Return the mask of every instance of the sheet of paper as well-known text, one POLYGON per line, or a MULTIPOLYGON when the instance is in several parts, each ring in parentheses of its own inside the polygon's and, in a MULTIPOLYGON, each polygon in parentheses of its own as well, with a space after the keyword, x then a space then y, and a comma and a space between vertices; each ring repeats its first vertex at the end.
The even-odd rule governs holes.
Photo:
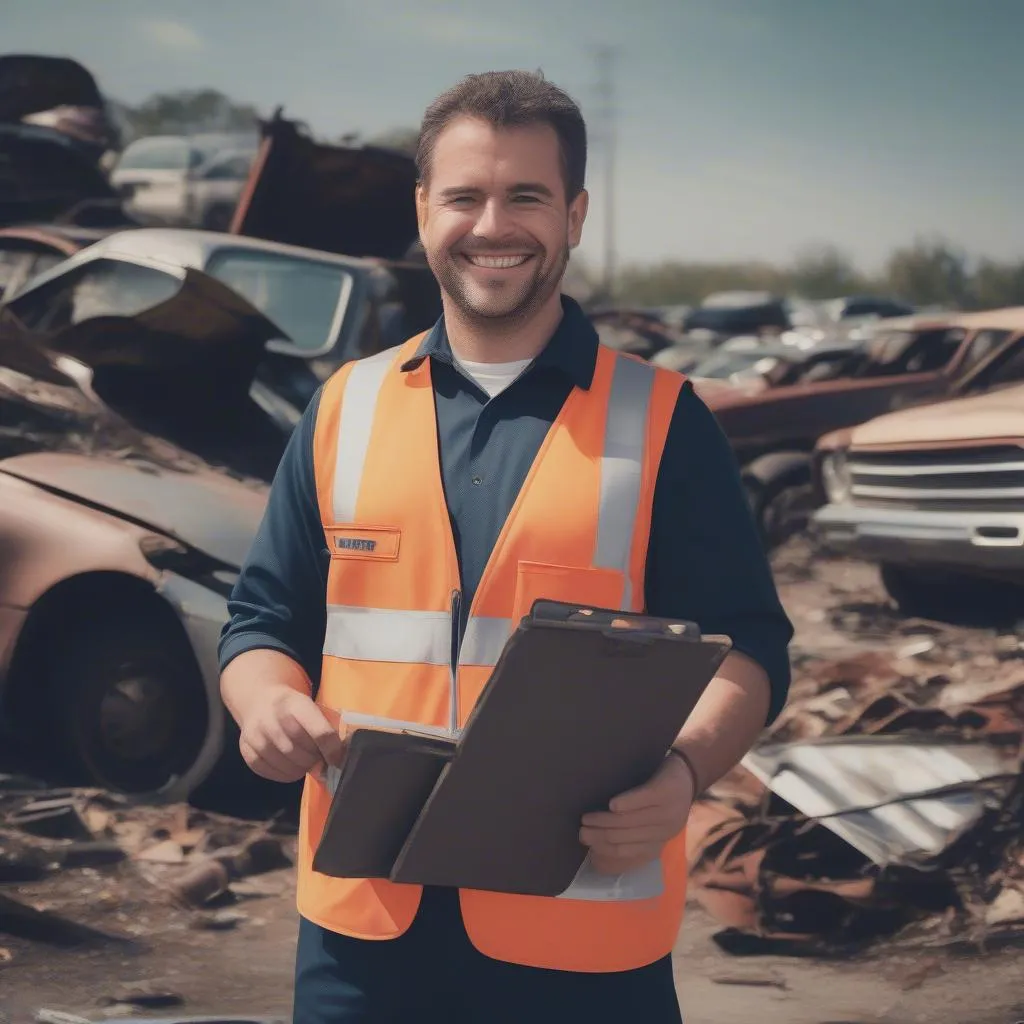
POLYGON ((618 901, 652 899, 662 894, 664 885, 661 861, 656 860, 633 871, 613 876, 600 874, 594 870, 589 854, 572 884, 556 898, 598 901, 618 901))
POLYGON ((461 734, 461 730, 452 731, 444 727, 427 725, 422 723, 393 719, 372 715, 338 709, 344 723, 350 727, 378 729, 430 737, 455 740, 461 734))

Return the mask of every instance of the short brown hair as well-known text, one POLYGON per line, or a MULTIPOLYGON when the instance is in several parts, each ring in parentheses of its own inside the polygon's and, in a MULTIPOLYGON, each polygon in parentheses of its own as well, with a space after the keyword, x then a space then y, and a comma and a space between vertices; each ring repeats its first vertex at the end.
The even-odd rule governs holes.
POLYGON ((565 92, 546 80, 540 72, 498 71, 467 76, 432 102, 423 116, 416 154, 416 163, 420 180, 426 183, 433 151, 439 136, 449 123, 459 117, 476 117, 498 128, 510 128, 538 124, 548 124, 558 136, 567 197, 573 200, 584 188, 587 153, 587 138, 585 122, 578 106, 565 92))

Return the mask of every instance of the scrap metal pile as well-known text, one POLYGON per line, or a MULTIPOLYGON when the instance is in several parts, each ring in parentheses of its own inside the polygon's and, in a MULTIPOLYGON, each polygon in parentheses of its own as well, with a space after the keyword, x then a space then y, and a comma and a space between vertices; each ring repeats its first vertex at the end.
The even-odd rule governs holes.
POLYGON ((798 674, 790 703, 758 747, 696 805, 689 829, 693 897, 725 927, 714 939, 726 952, 825 955, 850 952, 888 936, 927 945, 989 944, 1024 933, 1024 786, 1020 770, 1024 733, 1024 638, 1011 635, 999 638, 995 653, 944 655, 937 640, 926 636, 910 643, 898 657, 870 651, 845 661, 816 663, 798 674))
MULTIPOLYGON (((186 804, 142 805, 122 796, 95 789, 49 789, 29 778, 0 774, 0 938, 6 943, 40 943, 58 948, 103 946, 128 947, 145 934, 155 906, 161 907, 159 930, 173 927, 218 931, 235 928, 249 917, 238 909, 242 901, 280 894, 287 885, 276 873, 290 871, 294 857, 294 826, 286 821, 249 822, 200 810, 186 804)), ((137 1005, 157 1005, 156 997, 140 996, 118 1000, 137 1005)), ((10 959, 15 953, 0 947, 0 956, 10 959)))

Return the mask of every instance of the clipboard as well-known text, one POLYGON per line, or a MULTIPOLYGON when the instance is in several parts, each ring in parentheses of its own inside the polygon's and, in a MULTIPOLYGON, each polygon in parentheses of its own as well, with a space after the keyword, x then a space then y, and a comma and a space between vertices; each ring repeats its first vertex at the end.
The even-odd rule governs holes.
POLYGON ((639 887, 588 871, 587 850, 578 840, 581 817, 588 811, 606 809, 610 798, 650 779, 732 646, 728 637, 702 635, 694 623, 539 599, 514 630, 463 729, 455 733, 410 723, 341 714, 354 728, 313 865, 315 871, 340 877, 387 878, 396 882, 547 896, 595 899, 646 898, 660 891, 660 863, 640 873, 639 887))

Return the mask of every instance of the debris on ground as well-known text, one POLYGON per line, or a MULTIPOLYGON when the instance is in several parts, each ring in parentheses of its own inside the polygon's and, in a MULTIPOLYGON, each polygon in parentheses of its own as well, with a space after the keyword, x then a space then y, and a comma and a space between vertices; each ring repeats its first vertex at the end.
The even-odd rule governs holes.
POLYGON ((861 949, 881 938, 897 936, 924 945, 991 942, 1024 935, 1024 788, 1020 765, 1024 738, 1024 663, 944 643, 943 628, 916 622, 914 638, 897 637, 895 650, 869 650, 835 661, 811 661, 799 666, 790 703, 753 752, 697 803, 688 832, 693 896, 726 928, 714 937, 721 948, 736 954, 767 952, 820 955, 861 949))
POLYGON ((259 887, 259 877, 292 867, 293 855, 286 849, 295 827, 279 821, 249 822, 179 804, 153 806, 135 803, 128 797, 93 789, 51 789, 24 777, 0 775, 0 934, 58 947, 132 942, 146 928, 135 922, 122 931, 97 925, 96 919, 119 909, 130 878, 149 886, 148 906, 160 905, 165 913, 176 907, 195 918, 189 926, 208 931, 234 929, 249 917, 229 910, 232 902, 282 892, 284 885, 259 887), (50 880, 73 874, 81 879, 73 899, 38 899, 50 880), (77 920, 75 903, 87 897, 86 915, 94 920, 77 920))

